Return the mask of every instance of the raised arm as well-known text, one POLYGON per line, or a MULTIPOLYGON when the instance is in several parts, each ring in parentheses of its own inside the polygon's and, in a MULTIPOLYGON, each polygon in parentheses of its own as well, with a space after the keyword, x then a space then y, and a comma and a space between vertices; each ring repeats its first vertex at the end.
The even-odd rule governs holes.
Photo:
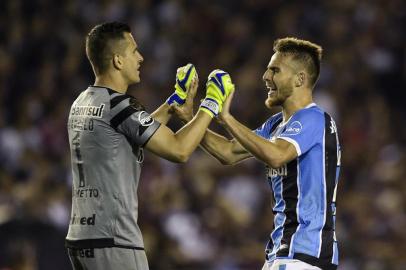
MULTIPOLYGON (((174 133, 164 125, 161 125, 145 146, 149 150, 158 155, 169 160, 177 162, 186 162, 191 154, 201 141, 211 120, 221 111, 222 105, 226 97, 234 90, 234 86, 231 82, 230 76, 226 73, 222 71, 214 71, 209 76, 206 91, 206 97, 203 101, 199 109, 199 111, 193 119, 176 133, 174 133)), ((197 88, 197 78, 192 81, 191 89, 197 88)))
POLYGON ((207 130, 200 145, 203 149, 214 157, 224 165, 232 165, 238 162, 253 156, 235 139, 229 140, 229 139, 214 132, 210 130, 207 130))
MULTIPOLYGON (((230 140, 223 136, 208 129, 207 130, 199 146, 211 155, 224 165, 231 165, 243 160, 252 156, 249 152, 245 150, 238 141, 234 139, 230 140)), ((189 97, 192 92, 188 92, 190 93, 186 99, 186 102, 181 106, 171 106, 173 110, 177 117, 185 123, 189 123, 193 118, 193 107, 194 99, 189 97)))
POLYGON ((201 140, 212 118, 206 112, 199 111, 191 122, 190 122, 177 132, 173 133, 171 129, 162 124, 146 145, 146 149, 147 149, 161 157, 174 162, 186 162, 201 140))
POLYGON ((173 112, 172 114, 171 106, 169 105, 165 102, 152 113, 151 112, 151 117, 153 118, 162 124, 164 124, 166 125, 172 116, 173 112))
POLYGON ((225 124, 228 130, 241 145, 254 156, 268 165, 273 168, 278 168, 297 157, 298 154, 294 145, 287 141, 282 139, 278 139, 273 142, 267 140, 255 134, 248 128, 234 118, 229 112, 229 107, 233 96, 232 92, 224 104, 224 107, 220 117, 225 124))
POLYGON ((190 63, 177 69, 176 78, 176 82, 174 87, 175 89, 174 93, 159 107, 151 114, 151 117, 161 123, 166 125, 170 119, 174 111, 171 109, 171 105, 181 105, 185 103, 186 97, 191 95, 195 96, 195 94, 189 93, 191 83, 194 78, 198 76, 194 65, 190 63))

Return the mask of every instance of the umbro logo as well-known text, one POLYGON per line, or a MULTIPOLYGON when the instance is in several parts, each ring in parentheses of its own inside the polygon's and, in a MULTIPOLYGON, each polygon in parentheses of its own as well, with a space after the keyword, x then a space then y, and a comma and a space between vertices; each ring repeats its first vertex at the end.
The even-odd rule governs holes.
POLYGON ((139 121, 142 126, 150 126, 154 123, 154 119, 146 112, 145 111, 141 111, 139 115, 138 114, 138 119, 139 121))

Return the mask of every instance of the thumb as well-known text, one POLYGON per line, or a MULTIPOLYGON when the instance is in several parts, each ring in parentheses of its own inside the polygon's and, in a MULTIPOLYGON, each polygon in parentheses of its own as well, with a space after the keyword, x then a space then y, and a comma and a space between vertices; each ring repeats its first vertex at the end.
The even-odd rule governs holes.
POLYGON ((179 106, 175 103, 173 103, 170 105, 169 112, 170 113, 178 112, 177 111, 179 106))
POLYGON ((225 100, 223 104, 222 111, 222 112, 227 113, 229 113, 230 108, 230 104, 233 98, 234 92, 235 92, 233 89, 225 100))

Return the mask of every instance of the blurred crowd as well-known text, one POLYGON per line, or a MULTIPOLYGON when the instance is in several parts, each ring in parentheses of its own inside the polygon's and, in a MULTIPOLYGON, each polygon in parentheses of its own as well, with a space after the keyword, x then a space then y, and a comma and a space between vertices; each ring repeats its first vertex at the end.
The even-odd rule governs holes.
MULTIPOLYGON (((221 68, 231 73, 237 89, 231 109, 235 117, 252 129, 258 128, 273 112, 265 108, 264 103, 267 94, 262 75, 272 54, 273 41, 277 38, 291 36, 308 39, 323 46, 324 54, 320 79, 314 93, 316 102, 336 119, 343 150, 342 167, 338 193, 337 234, 340 250, 340 269, 395 270, 406 269, 406 128, 402 123, 406 116, 404 107, 406 84, 406 37, 403 28, 406 23, 406 6, 404 0, 319 0, 299 1, 265 0, 218 1, 186 0, 153 1, 149 0, 82 1, 76 0, 4 0, 0 4, 0 269, 71 269, 63 243, 70 217, 71 187, 70 156, 66 125, 70 106, 78 94, 93 83, 94 77, 85 55, 84 40, 86 33, 96 24, 106 21, 117 20, 129 23, 144 59, 141 69, 141 83, 130 88, 129 94, 134 95, 152 112, 172 93, 176 68, 192 61, 197 68, 201 85, 197 100, 203 95, 205 79, 212 69, 221 68)), ((174 164, 158 158, 150 153, 146 154, 139 188, 140 210, 139 222, 144 236, 146 250, 151 270, 239 270, 260 269, 264 261, 264 248, 272 228, 271 191, 266 181, 264 164, 252 159, 233 166, 223 166, 199 148, 186 164, 174 164)), ((175 119, 168 124, 176 131, 182 124, 175 119)), ((212 129, 223 132, 215 122, 212 129)))

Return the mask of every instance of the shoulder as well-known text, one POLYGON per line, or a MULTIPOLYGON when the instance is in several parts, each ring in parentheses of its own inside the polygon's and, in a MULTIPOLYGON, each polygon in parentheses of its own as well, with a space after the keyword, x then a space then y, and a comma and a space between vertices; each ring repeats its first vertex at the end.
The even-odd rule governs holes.
POLYGON ((282 114, 281 112, 274 115, 273 115, 266 120, 257 130, 269 131, 274 125, 282 120, 282 114))
POLYGON ((110 103, 110 109, 112 109, 116 107, 117 106, 127 108, 125 107, 129 107, 136 111, 145 111, 145 109, 143 105, 134 97, 128 94, 123 94, 115 92, 112 94, 110 94, 110 99, 109 97, 110 103))
POLYGON ((311 106, 304 108, 298 111, 294 116, 295 119, 307 122, 316 122, 323 121, 325 117, 325 112, 319 107, 315 104, 312 104, 311 106))
POLYGON ((283 117, 282 112, 280 112, 278 113, 273 115, 269 118, 266 120, 264 124, 271 125, 272 125, 282 120, 283 117))
POLYGON ((298 111, 291 117, 286 125, 286 128, 283 134, 288 135, 297 135, 301 133, 311 134, 315 134, 321 132, 324 128, 325 124, 325 120, 324 111, 320 109, 315 103, 314 105, 304 108, 298 111))

